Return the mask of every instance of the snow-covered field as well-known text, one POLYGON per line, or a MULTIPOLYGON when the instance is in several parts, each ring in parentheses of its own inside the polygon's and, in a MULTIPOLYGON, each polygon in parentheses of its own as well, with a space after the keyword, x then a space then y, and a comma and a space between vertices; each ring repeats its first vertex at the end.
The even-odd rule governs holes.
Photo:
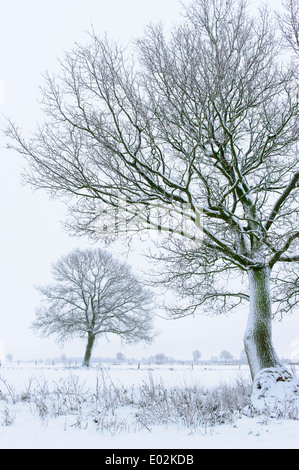
POLYGON ((241 410, 250 392, 250 375, 247 366, 202 365, 194 366, 169 365, 157 366, 115 365, 95 366, 88 370, 80 368, 68 368, 61 365, 53 366, 26 364, 3 365, 0 369, 0 449, 72 448, 117 449, 156 449, 283 448, 299 449, 299 420, 274 419, 266 415, 253 416, 244 414, 241 410), (234 408, 237 401, 239 410, 226 411, 225 406, 234 408))

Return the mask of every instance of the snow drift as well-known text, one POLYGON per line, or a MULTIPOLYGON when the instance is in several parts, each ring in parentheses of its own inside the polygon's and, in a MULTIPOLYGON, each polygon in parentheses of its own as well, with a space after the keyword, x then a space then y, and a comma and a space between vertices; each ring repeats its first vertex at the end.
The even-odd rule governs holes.
POLYGON ((252 405, 255 410, 265 413, 269 413, 270 416, 277 417, 291 418, 298 415, 299 405, 299 379, 293 376, 284 368, 277 367, 279 368, 268 368, 264 369, 257 374, 254 379, 251 398, 252 405))

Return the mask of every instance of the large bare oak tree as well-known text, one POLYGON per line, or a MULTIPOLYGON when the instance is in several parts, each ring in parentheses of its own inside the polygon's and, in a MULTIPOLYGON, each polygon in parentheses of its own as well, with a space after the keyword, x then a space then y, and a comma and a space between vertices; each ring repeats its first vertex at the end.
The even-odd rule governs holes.
POLYGON ((78 45, 61 60, 61 76, 46 76, 43 97, 46 122, 31 139, 25 140, 15 124, 10 125, 11 146, 26 156, 29 162, 27 179, 34 187, 46 189, 53 195, 67 196, 75 231, 99 236, 100 206, 117 207, 121 197, 129 205, 143 207, 145 215, 151 205, 162 204, 176 211, 188 206, 195 225, 203 212, 202 230, 204 235, 202 244, 173 240, 176 245, 172 268, 174 276, 166 276, 166 281, 182 286, 181 292, 190 296, 191 302, 182 306, 176 313, 185 314, 200 310, 205 304, 212 308, 225 308, 230 300, 251 302, 248 325, 245 335, 245 347, 253 378, 265 368, 282 366, 273 346, 271 329, 273 310, 270 289, 278 302, 275 310, 282 313, 294 307, 298 301, 298 186, 299 176, 298 153, 298 64, 283 47, 288 23, 282 19, 282 32, 278 29, 275 17, 264 9, 251 15, 244 0, 195 0, 185 11, 185 20, 166 35, 161 25, 148 27, 143 38, 137 41, 133 55, 118 44, 92 33, 88 45, 78 45), (246 276, 249 284, 248 291, 234 289, 233 283, 226 291, 218 280, 222 277, 230 278, 235 273, 246 276))

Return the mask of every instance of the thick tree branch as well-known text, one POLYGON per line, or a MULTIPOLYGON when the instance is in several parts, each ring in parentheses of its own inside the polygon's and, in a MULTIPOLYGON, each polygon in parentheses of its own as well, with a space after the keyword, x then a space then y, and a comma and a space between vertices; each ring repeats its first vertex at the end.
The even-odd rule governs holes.
POLYGON ((296 233, 290 236, 282 248, 278 251, 276 253, 271 259, 268 265, 272 268, 278 261, 295 261, 297 257, 293 258, 294 257, 289 258, 286 256, 282 256, 290 247, 293 241, 299 238, 299 232, 296 233))
POLYGON ((297 187, 297 183, 299 179, 299 172, 296 172, 285 189, 284 191, 276 202, 264 226, 265 230, 268 231, 273 223, 281 208, 285 202, 292 191, 297 187))

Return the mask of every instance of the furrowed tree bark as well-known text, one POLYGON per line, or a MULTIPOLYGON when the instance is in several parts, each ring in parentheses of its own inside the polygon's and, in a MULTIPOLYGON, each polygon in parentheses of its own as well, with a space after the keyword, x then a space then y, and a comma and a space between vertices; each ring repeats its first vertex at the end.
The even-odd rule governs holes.
POLYGON ((272 308, 270 286, 270 267, 263 267, 255 269, 249 269, 250 299, 250 308, 248 322, 244 338, 245 349, 250 367, 251 375, 253 379, 262 369, 276 367, 283 367, 275 351, 272 341, 272 308))
POLYGON ((84 357, 83 364, 84 367, 88 367, 90 366, 90 362, 93 346, 94 346, 95 336, 93 333, 89 332, 88 335, 88 339, 84 357))

